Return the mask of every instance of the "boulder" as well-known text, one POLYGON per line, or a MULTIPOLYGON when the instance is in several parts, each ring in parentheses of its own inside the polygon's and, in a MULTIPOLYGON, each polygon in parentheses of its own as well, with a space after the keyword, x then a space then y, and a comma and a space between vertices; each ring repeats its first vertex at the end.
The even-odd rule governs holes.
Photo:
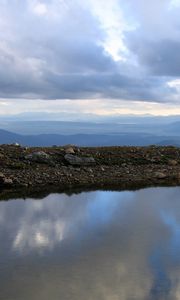
POLYGON ((70 148, 66 148, 65 151, 66 154, 74 154, 75 152, 73 148, 74 147, 68 147, 70 148))
POLYGON ((25 156, 25 159, 33 162, 42 163, 47 163, 47 164, 52 162, 51 159, 50 155, 49 155, 43 151, 37 151, 39 152, 34 152, 25 156))
POLYGON ((66 154, 65 157, 64 157, 67 162, 71 165, 78 165, 82 166, 91 165, 95 164, 95 159, 92 157, 80 157, 70 154, 66 154))

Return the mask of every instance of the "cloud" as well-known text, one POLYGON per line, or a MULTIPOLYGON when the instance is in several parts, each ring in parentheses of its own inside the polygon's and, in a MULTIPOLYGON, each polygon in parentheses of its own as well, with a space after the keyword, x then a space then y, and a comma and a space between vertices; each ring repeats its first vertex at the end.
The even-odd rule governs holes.
POLYGON ((178 77, 180 76, 179 60, 180 58, 180 42, 179 44, 180 33, 179 8, 174 6, 172 2, 167 0, 165 1, 152 1, 143 5, 143 0, 129 1, 128 2, 131 8, 129 12, 133 13, 134 18, 138 21, 135 29, 126 33, 126 37, 125 37, 128 49, 133 53, 140 67, 144 67, 151 75, 169 77, 173 76, 178 77))
POLYGON ((36 13, 38 15, 45 15, 49 12, 48 11, 46 4, 42 3, 37 3, 34 7, 34 13, 36 13))
POLYGON ((47 80, 53 87, 53 91, 54 93, 53 97, 59 99, 69 98, 74 99, 90 98, 94 95, 94 98, 107 98, 120 99, 118 98, 129 100, 133 99, 136 100, 150 101, 161 102, 162 94, 164 102, 167 93, 174 89, 172 86, 167 86, 163 85, 163 81, 156 77, 140 78, 134 78, 116 73, 115 72, 109 74, 103 73, 105 74, 90 74, 84 75, 80 74, 64 75, 57 75, 53 76, 50 73, 47 80))
POLYGON ((54 99, 112 99, 153 102, 178 102, 179 90, 167 84, 172 78, 180 76, 179 59, 180 48, 179 41, 179 35, 178 6, 169 1, 152 1, 145 5, 143 0, 127 1, 113 0, 111 5, 106 2, 90 0, 84 2, 80 0, 73 1, 53 0, 49 1, 31 0, 19 1, 11 0, 4 0, 0 4, 0 98, 39 99, 49 100, 54 99))
MULTIPOLYGON (((0 48, 0 78, 1 97, 37 97, 48 98, 46 97, 54 98, 53 86, 51 86, 51 78, 58 77, 62 79, 57 83, 62 85, 64 75, 64 80, 67 79, 67 74, 80 76, 89 73, 101 73, 115 69, 116 67, 112 59, 100 44, 103 35, 98 27, 97 22, 88 11, 77 6, 69 5, 62 14, 60 9, 64 8, 63 4, 58 6, 59 1, 54 1, 50 2, 52 6, 49 13, 51 18, 46 18, 46 14, 40 12, 45 12, 45 4, 34 2, 34 5, 28 6, 28 1, 25 1, 26 4, 20 6, 18 12, 14 1, 12 4, 15 10, 13 14, 12 13, 7 0, 6 5, 2 5, 8 17, 8 24, 4 21, 9 32, 10 38, 3 37, 0 48), (51 10, 59 12, 58 19, 51 14, 51 10), (25 16, 20 14, 25 5, 25 16), (11 40, 9 39, 14 36, 11 40)), ((59 94, 63 93, 63 88, 60 88, 59 94)), ((55 91, 57 90, 58 86, 56 86, 55 91)))
POLYGON ((64 299, 73 294, 73 299, 133 299, 156 299, 161 298, 165 295, 166 299, 179 299, 180 287, 179 273, 180 227, 179 192, 180 188, 153 188, 141 190, 134 192, 96 192, 76 194, 69 196, 62 194, 52 194, 41 200, 26 199, 27 201, 20 199, 0 202, 1 250, 0 263, 6 265, 6 275, 13 277, 14 281, 7 281, 7 276, 4 276, 4 270, 0 272, 1 286, 1 293, 7 296, 9 289, 12 294, 19 293, 22 299, 30 299, 34 298, 43 299, 48 299, 53 295, 64 299), (16 263, 17 269, 13 268, 14 264, 8 262, 10 258, 16 263), (28 281, 28 285, 22 285, 22 275, 24 284, 28 281), (168 199, 173 199, 173 203, 168 199))
POLYGON ((151 74, 158 76, 171 76, 180 77, 180 67, 178 62, 180 61, 180 41, 175 41, 168 39, 157 41, 149 41, 146 39, 138 37, 131 37, 131 34, 128 39, 129 39, 129 45, 132 51, 136 52, 136 56, 138 57, 139 63, 147 67, 151 74))

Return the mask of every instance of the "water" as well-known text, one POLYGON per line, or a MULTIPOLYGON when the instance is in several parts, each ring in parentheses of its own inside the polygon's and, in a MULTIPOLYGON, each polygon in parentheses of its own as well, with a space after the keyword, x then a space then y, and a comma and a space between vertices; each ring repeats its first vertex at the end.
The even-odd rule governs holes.
POLYGON ((0 202, 0 300, 7 300, 67 300, 110 300, 173 299, 180 299, 180 187, 175 188, 153 188, 132 192, 106 192, 98 191, 67 196, 66 194, 52 194, 41 200, 29 199, 25 200, 19 199, 0 202))

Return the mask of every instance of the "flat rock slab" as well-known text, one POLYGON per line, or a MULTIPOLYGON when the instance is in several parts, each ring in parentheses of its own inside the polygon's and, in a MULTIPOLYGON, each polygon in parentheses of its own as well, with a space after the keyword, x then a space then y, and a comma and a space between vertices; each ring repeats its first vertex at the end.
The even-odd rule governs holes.
POLYGON ((80 157, 70 154, 66 154, 65 157, 64 157, 67 162, 72 165, 77 165, 81 166, 94 165, 95 163, 95 159, 92 157, 80 157))

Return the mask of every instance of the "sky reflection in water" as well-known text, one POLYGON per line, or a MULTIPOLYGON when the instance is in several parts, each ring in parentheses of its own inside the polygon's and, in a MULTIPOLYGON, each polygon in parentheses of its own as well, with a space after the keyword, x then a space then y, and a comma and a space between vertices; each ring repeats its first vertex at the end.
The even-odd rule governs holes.
POLYGON ((153 188, 132 192, 106 192, 98 191, 69 196, 62 194, 52 194, 41 200, 29 199, 25 201, 20 199, 0 203, 0 300, 29 300, 64 299, 78 300, 103 299, 107 300, 152 299, 180 299, 180 187, 175 188, 153 188))

